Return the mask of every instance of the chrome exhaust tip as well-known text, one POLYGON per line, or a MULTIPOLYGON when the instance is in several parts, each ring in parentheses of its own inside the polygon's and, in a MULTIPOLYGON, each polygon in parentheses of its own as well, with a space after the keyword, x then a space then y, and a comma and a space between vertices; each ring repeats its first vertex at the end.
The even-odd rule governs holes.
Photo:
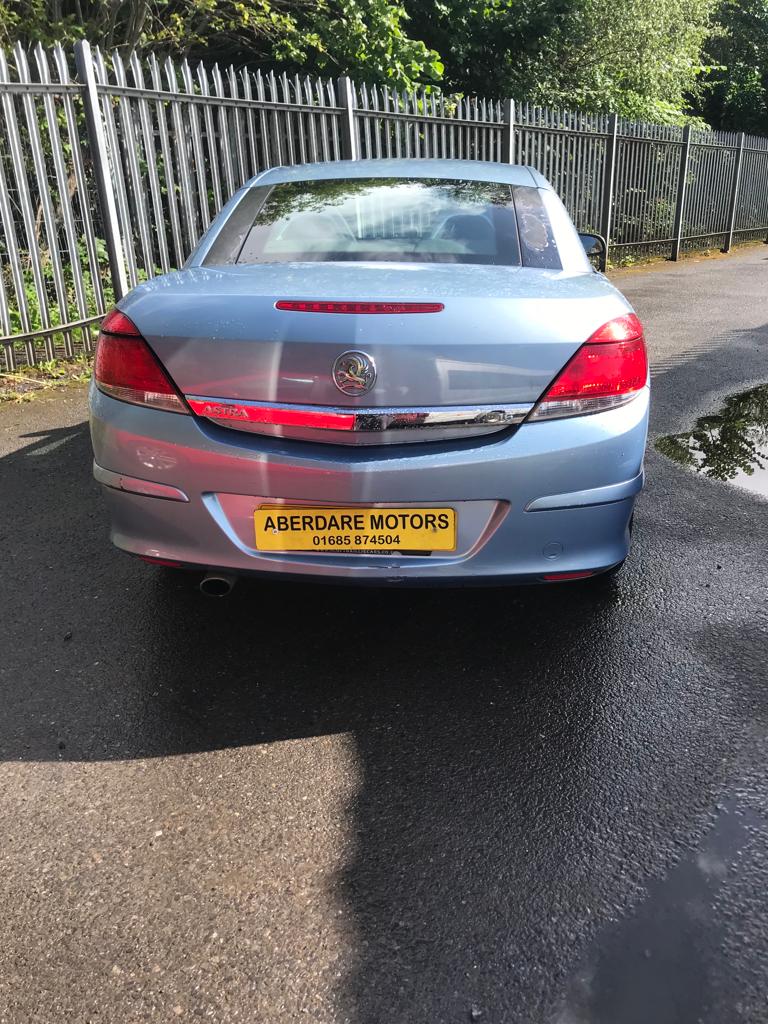
POLYGON ((224 573, 206 573, 200 582, 199 587, 200 591, 206 596, 219 598, 227 596, 230 594, 237 580, 235 576, 224 573))

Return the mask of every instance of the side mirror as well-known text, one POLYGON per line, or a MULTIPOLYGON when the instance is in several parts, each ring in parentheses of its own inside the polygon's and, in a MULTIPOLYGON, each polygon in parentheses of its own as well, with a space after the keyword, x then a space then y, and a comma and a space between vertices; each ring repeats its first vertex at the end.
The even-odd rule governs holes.
POLYGON ((605 240, 601 235, 584 233, 580 233, 580 238, 586 253, 590 260, 600 271, 604 272, 606 268, 607 258, 607 245, 605 240))

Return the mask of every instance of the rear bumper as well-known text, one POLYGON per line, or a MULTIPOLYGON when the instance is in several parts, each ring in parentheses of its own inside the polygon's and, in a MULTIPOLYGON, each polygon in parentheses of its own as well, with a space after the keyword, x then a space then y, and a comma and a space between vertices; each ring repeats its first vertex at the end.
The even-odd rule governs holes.
POLYGON ((375 583, 526 582, 539 580, 546 573, 607 569, 625 558, 629 548, 628 524, 642 481, 642 463, 647 430, 648 390, 624 408, 592 416, 524 425, 512 435, 473 444, 361 450, 267 438, 207 427, 192 417, 146 409, 116 401, 91 388, 91 424, 97 479, 101 480, 112 518, 112 537, 117 546, 132 553, 236 572, 375 583), (281 501, 304 504, 370 505, 374 504, 451 505, 459 511, 459 545, 451 556, 269 555, 255 551, 250 517, 256 505, 281 501))

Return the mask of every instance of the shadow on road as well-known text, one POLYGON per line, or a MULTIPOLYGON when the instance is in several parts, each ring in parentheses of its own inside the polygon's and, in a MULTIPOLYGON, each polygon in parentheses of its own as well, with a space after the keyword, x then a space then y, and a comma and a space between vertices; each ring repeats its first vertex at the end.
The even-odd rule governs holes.
MULTIPOLYGON (((13 667, 38 662, 45 649, 44 671, 35 679, 34 700, 45 700, 55 732, 12 714, 0 722, 0 749, 5 757, 39 759, 109 759, 158 756, 340 731, 408 727, 411 714, 456 712, 456 729, 464 734, 468 710, 487 698, 489 720, 504 719, 511 700, 516 718, 536 713, 543 690, 564 719, 549 726, 575 727, 599 698, 612 645, 610 621, 621 595, 614 586, 506 589, 384 590, 242 581, 229 600, 207 600, 198 593, 194 574, 157 570, 114 550, 108 542, 107 516, 89 471, 91 458, 86 424, 26 436, 27 446, 0 461, 7 577, 15 576, 15 587, 5 591, 4 621, 11 640, 6 682, 22 716, 31 693, 13 667), (84 675, 88 687, 97 681, 101 700, 78 698, 84 675), (122 725, 117 729, 108 716, 111 702, 120 706, 122 725), (583 684, 559 692, 564 673, 583 684)), ((531 721, 534 749, 542 746, 544 722, 531 721)))
MULTIPOLYGON (((5 565, 0 757, 11 760, 105 760, 155 757, 339 732, 353 735, 363 781, 348 814, 358 853, 339 881, 357 933, 356 953, 338 999, 354 1024, 401 1022, 557 1020, 547 1000, 562 987, 594 933, 593 921, 623 913, 640 897, 647 872, 663 871, 681 815, 702 819, 724 766, 722 749, 691 771, 690 756, 675 747, 680 728, 688 729, 691 748, 707 725, 695 712, 687 720, 689 671, 669 672, 646 634, 656 613, 641 601, 642 586, 384 591, 245 583, 226 601, 205 600, 185 575, 161 573, 110 549, 105 518, 91 474, 86 425, 27 438, 25 447, 0 461, 5 565)), ((588 1021, 609 1024, 596 1001, 588 1021)))

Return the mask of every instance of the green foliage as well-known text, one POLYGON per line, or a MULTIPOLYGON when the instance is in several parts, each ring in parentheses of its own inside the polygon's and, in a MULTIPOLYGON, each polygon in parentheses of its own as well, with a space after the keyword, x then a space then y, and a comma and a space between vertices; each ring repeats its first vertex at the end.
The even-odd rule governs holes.
MULTIPOLYGON (((53 267, 47 250, 40 248, 40 255, 43 279, 49 299, 50 322, 52 326, 79 318, 73 281, 68 276, 65 283, 68 310, 60 311, 53 297, 55 293, 53 267)), ((30 330, 35 331, 43 328, 40 303, 28 253, 20 252, 21 271, 30 330)), ((80 238, 78 245, 78 259, 88 314, 95 315, 102 311, 89 266, 85 238, 80 238)), ((101 239, 96 239, 96 250, 99 266, 103 269, 102 280, 105 308, 109 308, 114 302, 114 295, 107 271, 107 256, 105 242, 101 239)), ((11 334, 25 333, 19 304, 12 298, 9 305, 9 314, 11 334)), ((14 297, 15 293, 9 264, 4 261, 2 271, 4 275, 7 296, 14 297)))
POLYGON ((139 47, 166 54, 239 64, 249 63, 291 65, 305 73, 353 74, 360 80, 411 88, 415 82, 437 81, 443 70, 438 54, 406 32, 407 15, 403 5, 377 0, 161 0, 0 0, 0 45, 8 46, 18 39, 25 43, 67 41, 85 38, 109 50, 115 48, 126 51, 139 47))
POLYGON ((448 92, 495 97, 509 96, 545 105, 599 112, 614 110, 627 117, 663 123, 691 122, 768 133, 768 0, 419 0, 186 0, 0 0, 0 45, 70 42, 85 37, 105 48, 154 50, 160 55, 269 67, 333 76, 344 73, 362 81, 409 89, 414 85, 440 82, 448 92))
POLYGON ((439 0, 409 0, 408 7, 415 30, 445 57, 447 86, 488 96, 510 96, 538 103, 599 112, 615 110, 624 116, 675 124, 687 119, 687 96, 697 91, 701 61, 700 54, 718 0, 547 0, 439 0))
POLYGON ((709 63, 702 75, 703 96, 700 105, 701 112, 715 127, 740 130, 760 134, 768 134, 768 0, 724 0, 719 9, 715 30, 707 43, 705 52, 709 63))
POLYGON ((444 68, 437 52, 429 49, 420 41, 410 38, 402 28, 407 16, 402 6, 382 0, 340 0, 334 4, 322 3, 307 19, 307 31, 299 34, 289 33, 274 48, 275 56, 303 68, 309 63, 324 71, 343 72, 373 83, 387 83, 409 87, 419 81, 438 80, 442 75, 444 68))

